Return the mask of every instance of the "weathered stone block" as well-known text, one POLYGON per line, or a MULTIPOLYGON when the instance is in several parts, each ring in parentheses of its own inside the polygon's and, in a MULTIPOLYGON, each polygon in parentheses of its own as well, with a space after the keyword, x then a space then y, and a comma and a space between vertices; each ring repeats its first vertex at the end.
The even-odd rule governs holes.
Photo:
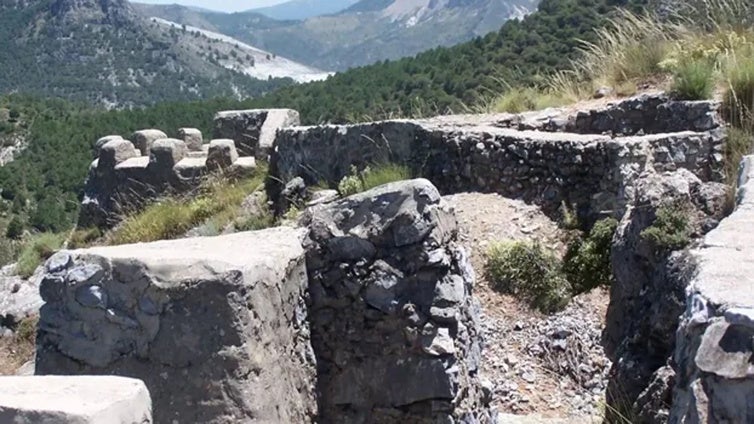
POLYGON ((145 382, 152 396, 155 421, 162 423, 310 422, 316 411, 314 399, 314 366, 304 300, 306 277, 304 254, 299 239, 301 231, 283 227, 263 231, 210 238, 201 238, 63 252, 48 263, 46 279, 58 288, 45 290, 56 295, 46 296, 47 304, 41 309, 36 374, 112 374, 140 378, 145 382))
POLYGON ((155 129, 145 129, 136 131, 132 134, 131 139, 134 145, 144 156, 148 156, 150 153, 152 145, 156 140, 167 138, 167 135, 162 131, 155 129))
POLYGON ((0 422, 20 424, 50 423, 61 424, 147 424, 152 423, 151 402, 149 393, 143 382, 135 379, 109 376, 28 376, 26 377, 0 377, 0 422))
POLYGON ((201 131, 195 128, 179 128, 178 131, 178 137, 183 140, 186 144, 189 150, 194 151, 201 151, 203 143, 203 137, 201 131))
POLYGON ((94 147, 96 157, 97 156, 99 156, 99 153, 102 147, 103 146, 110 141, 115 140, 122 139, 122 136, 118 135, 108 135, 110 136, 105 136, 100 138, 96 141, 94 147))
POLYGON ((239 157, 235 143, 230 139, 217 139, 210 142, 209 148, 206 161, 206 165, 209 170, 227 169, 237 161, 239 157))
POLYGON ((214 138, 234 140, 237 148, 242 156, 255 156, 259 159, 266 159, 270 152, 278 129, 299 124, 299 115, 297 111, 289 109, 259 109, 255 110, 224 111, 215 114, 214 138))
POLYGON ((117 165, 131 158, 138 156, 138 154, 132 143, 121 138, 111 140, 104 144, 100 150, 99 155, 97 169, 106 172, 113 170, 117 165))

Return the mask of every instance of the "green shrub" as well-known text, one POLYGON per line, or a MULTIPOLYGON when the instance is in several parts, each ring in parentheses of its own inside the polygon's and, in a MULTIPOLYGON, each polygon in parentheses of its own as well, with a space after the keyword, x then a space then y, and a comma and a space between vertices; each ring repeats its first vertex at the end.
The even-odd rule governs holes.
POLYGON ((545 313, 556 311, 564 307, 570 298, 570 287, 567 280, 561 271, 561 262, 554 254, 543 249, 540 244, 518 242, 506 242, 493 245, 488 251, 485 271, 488 279, 495 290, 516 296, 526 301, 533 307, 545 313))
POLYGON ((612 218, 608 218, 596 222, 586 238, 576 238, 569 245, 564 259, 563 270, 575 293, 583 293, 602 285, 608 285, 612 279, 612 271, 610 259, 610 254, 613 236, 617 228, 618 221, 612 218))
POLYGON ((20 239, 23 234, 24 227, 23 223, 19 217, 19 216, 15 215, 10 221, 6 229, 6 237, 11 239, 16 240, 20 239))
POLYGON ((688 61, 679 66, 674 75, 671 90, 674 97, 680 100, 702 100, 711 98, 714 88, 714 69, 712 64, 706 60, 695 60, 693 61, 688 61))
POLYGON ((534 88, 510 88, 509 90, 494 100, 490 112, 496 112, 519 113, 527 111, 541 110, 546 108, 562 106, 574 100, 565 95, 557 96, 551 92, 534 88))
POLYGON ((238 231, 255 231, 269 228, 275 225, 274 216, 270 213, 259 215, 249 215, 241 217, 234 222, 234 228, 238 231))
POLYGON ((20 276, 27 278, 31 276, 39 265, 51 256, 57 250, 61 247, 65 238, 62 234, 48 233, 41 233, 33 237, 22 249, 17 262, 16 272, 20 276))
POLYGON ((683 203, 679 201, 674 201, 663 204, 657 209, 655 219, 651 226, 648 227, 641 232, 641 237, 650 242, 657 251, 662 252, 668 252, 678 250, 685 247, 690 243, 692 231, 689 213, 689 208, 683 203))
POLYGON ((341 180, 338 185, 338 191, 340 195, 344 197, 348 196, 364 191, 362 180, 355 168, 352 168, 352 173, 344 177, 341 180))

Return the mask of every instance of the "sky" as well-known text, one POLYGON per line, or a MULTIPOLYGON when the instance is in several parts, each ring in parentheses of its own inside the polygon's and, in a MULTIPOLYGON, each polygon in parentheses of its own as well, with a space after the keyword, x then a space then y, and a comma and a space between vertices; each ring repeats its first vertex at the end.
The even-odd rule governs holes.
POLYGON ((195 6, 213 10, 228 12, 234 12, 247 10, 260 7, 268 6, 284 2, 287 0, 134 0, 137 2, 155 4, 179 4, 187 6, 195 6))

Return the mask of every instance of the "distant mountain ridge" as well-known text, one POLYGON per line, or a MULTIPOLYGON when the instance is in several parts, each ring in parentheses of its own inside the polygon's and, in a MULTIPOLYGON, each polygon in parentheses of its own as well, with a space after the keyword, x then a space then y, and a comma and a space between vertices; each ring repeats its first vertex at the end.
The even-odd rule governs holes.
POLYGON ((361 0, 336 14, 312 17, 303 21, 277 21, 253 11, 230 14, 184 13, 166 9, 150 9, 154 16, 192 25, 204 21, 199 27, 223 33, 258 47, 314 67, 327 70, 341 70, 385 60, 411 56, 434 47, 453 45, 499 29, 506 20, 520 18, 535 10, 540 0, 361 0))
POLYGON ((0 43, 0 61, 3 65, 0 75, 0 93, 15 91, 80 100, 109 107, 131 107, 169 100, 189 100, 220 96, 242 98, 259 95, 292 82, 288 79, 270 79, 270 75, 284 77, 300 75, 303 69, 289 75, 269 67, 280 61, 277 56, 242 46, 236 41, 219 40, 178 25, 174 27, 146 19, 125 0, 0 0, 0 37, 7 42, 0 43), (252 67, 266 65, 264 76, 252 67))
POLYGON ((342 11, 357 2, 359 0, 292 0, 276 5, 248 10, 247 12, 258 13, 273 19, 282 20, 302 20, 318 16, 333 14, 342 11))

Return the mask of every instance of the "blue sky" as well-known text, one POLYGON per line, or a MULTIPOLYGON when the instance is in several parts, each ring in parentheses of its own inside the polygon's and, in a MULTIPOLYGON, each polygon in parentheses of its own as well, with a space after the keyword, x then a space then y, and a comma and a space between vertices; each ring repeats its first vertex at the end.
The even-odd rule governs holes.
POLYGON ((241 11, 261 7, 268 6, 284 2, 287 0, 135 0, 136 2, 156 4, 179 4, 187 6, 195 6, 213 10, 232 12, 241 11))

